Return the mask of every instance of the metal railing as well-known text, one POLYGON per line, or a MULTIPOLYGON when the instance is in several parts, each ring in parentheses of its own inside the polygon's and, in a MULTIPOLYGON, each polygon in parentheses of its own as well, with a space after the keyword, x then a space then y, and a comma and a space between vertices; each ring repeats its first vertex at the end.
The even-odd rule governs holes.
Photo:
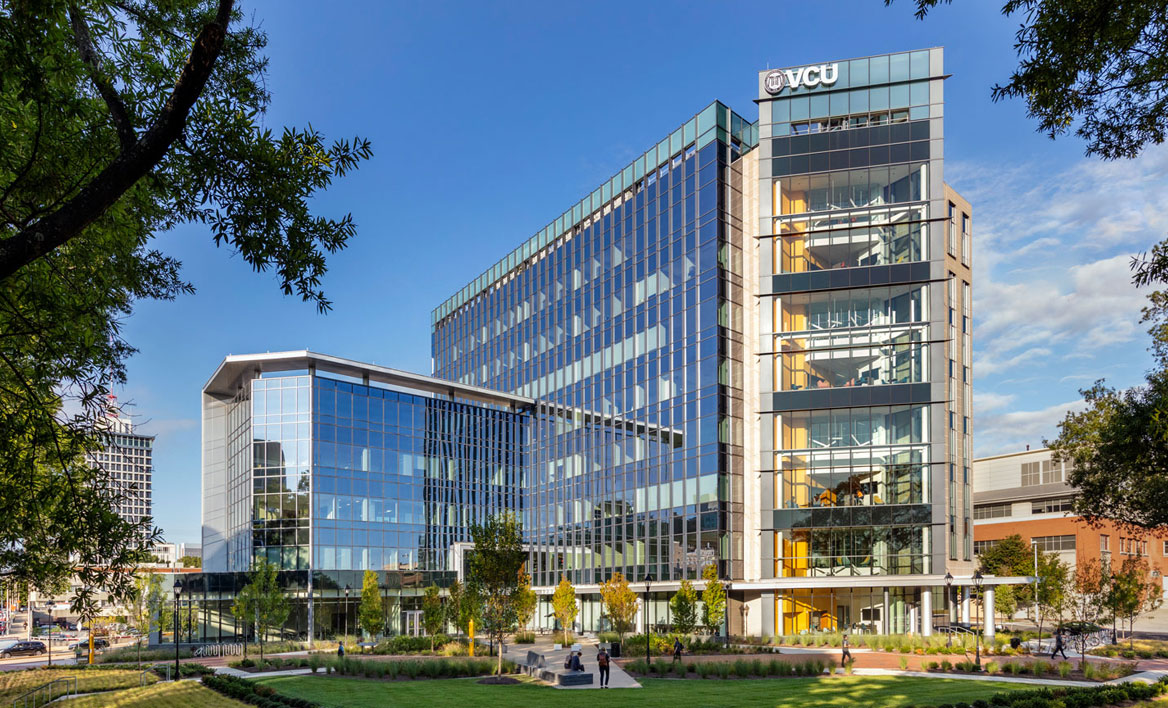
POLYGON ((62 696, 77 694, 77 677, 66 677, 56 679, 33 689, 13 700, 13 708, 36 708, 45 705, 62 696))

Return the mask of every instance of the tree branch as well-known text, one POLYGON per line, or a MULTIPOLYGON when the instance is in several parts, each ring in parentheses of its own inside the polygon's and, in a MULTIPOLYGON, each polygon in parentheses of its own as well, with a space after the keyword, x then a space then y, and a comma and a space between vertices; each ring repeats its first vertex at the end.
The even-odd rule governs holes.
POLYGON ((171 144, 181 135, 188 113, 201 94, 223 46, 234 0, 220 0, 216 18, 201 30, 171 94, 154 123, 136 143, 122 151, 115 160, 60 208, 0 243, 0 281, 6 280, 21 268, 74 238, 88 225, 98 218, 164 157, 171 144))
POLYGON ((117 91, 104 73, 100 56, 93 46, 88 27, 80 10, 74 5, 69 5, 68 14, 78 51, 87 68, 91 80, 110 110, 123 152, 132 149, 137 140, 137 136, 125 105, 117 91))

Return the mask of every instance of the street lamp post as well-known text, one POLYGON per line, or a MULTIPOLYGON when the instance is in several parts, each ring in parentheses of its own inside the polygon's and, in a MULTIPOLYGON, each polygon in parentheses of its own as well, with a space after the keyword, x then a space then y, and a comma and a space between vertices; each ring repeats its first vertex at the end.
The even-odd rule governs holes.
POLYGON ((952 615, 953 611, 952 602, 952 584, 954 579, 950 572, 947 571, 945 578, 947 589, 946 603, 948 608, 947 639, 947 647, 952 647, 952 615))
POLYGON ((181 580, 176 578, 173 589, 175 602, 174 617, 175 615, 174 626, 175 658, 175 681, 179 681, 179 602, 183 587, 181 580))
POLYGON ((652 574, 645 574, 642 580, 645 584, 645 589, 643 593, 643 606, 646 640, 646 664, 650 663, 651 659, 651 627, 649 619, 649 593, 650 585, 654 579, 652 574))
MULTIPOLYGON (((975 661, 976 671, 981 672, 980 651, 980 642, 981 634, 979 632, 975 634, 975 661)), ((979 600, 979 605, 982 600, 981 588, 983 580, 980 570, 976 570, 973 575, 973 579, 977 592, 979 600)), ((984 614, 984 607, 979 607, 979 613, 978 617, 979 623, 983 620, 984 614)))
POLYGON ((344 593, 345 593, 344 616, 344 632, 343 636, 347 638, 347 624, 349 604, 349 598, 351 590, 350 586, 346 585, 344 593))

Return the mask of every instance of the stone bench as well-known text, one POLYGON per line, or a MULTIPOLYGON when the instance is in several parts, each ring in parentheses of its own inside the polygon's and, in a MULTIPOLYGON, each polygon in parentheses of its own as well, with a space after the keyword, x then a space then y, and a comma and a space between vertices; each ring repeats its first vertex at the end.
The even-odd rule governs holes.
POLYGON ((558 673, 556 683, 561 686, 567 686, 590 685, 594 684, 594 678, 591 672, 566 671, 562 673, 558 673))

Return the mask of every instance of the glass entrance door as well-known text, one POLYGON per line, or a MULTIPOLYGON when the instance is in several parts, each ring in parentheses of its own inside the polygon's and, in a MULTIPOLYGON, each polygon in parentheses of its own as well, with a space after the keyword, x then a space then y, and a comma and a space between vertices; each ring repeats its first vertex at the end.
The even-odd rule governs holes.
POLYGON ((409 636, 421 636, 422 632, 421 625, 422 611, 418 610, 402 611, 402 634, 409 636))

